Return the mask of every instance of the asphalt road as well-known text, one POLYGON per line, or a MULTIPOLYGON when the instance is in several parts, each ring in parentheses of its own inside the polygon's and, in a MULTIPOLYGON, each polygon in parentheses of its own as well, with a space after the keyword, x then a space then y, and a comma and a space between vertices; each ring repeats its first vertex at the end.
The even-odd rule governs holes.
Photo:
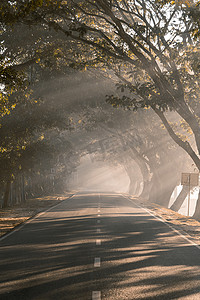
POLYGON ((62 299, 77 300, 86 299, 98 300, 102 299, 113 300, 138 299, 200 299, 200 250, 167 226, 131 201, 119 194, 109 194, 87 193, 74 196, 32 220, 10 235, 0 241, 0 300, 27 299, 41 300, 62 299))

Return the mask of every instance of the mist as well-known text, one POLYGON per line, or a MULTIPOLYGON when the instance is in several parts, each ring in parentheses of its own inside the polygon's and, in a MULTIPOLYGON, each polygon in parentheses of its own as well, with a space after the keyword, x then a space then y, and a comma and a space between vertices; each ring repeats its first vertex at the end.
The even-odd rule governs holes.
MULTIPOLYGON (((170 207, 180 192, 180 184, 181 172, 193 171, 194 167, 191 160, 180 147, 176 145, 163 127, 160 121, 153 111, 149 110, 145 111, 140 110, 136 112, 118 107, 112 107, 106 100, 106 95, 121 95, 115 88, 115 78, 107 78, 97 71, 70 71, 70 74, 49 80, 42 81, 37 84, 33 91, 32 97, 38 100, 31 104, 31 113, 27 107, 24 111, 24 104, 18 104, 11 114, 4 118, 2 128, 7 131, 14 126, 19 126, 20 115, 23 114, 19 131, 27 131, 27 122, 29 122, 31 129, 25 143, 27 151, 22 152, 22 164, 26 171, 26 197, 40 195, 48 191, 57 192, 74 190, 79 191, 89 191, 129 193, 136 196, 146 197, 170 207), (142 165, 146 160, 146 171, 142 165), (159 178, 154 178, 154 173, 158 174, 159 178), (34 149, 36 145, 41 149, 34 149), (30 159, 30 155, 36 157, 30 159)), ((167 114, 172 123, 178 122, 181 118, 172 112, 167 114)), ((183 201, 179 212, 186 214, 186 202, 183 201)), ((196 201, 192 201, 191 213, 195 209, 196 201)), ((180 128, 180 134, 184 132, 184 128, 180 128)), ((197 200, 197 194, 193 197, 197 200)))
POLYGON ((152 299, 200 299, 199 271, 200 193, 199 185, 200 169, 200 1, 117 1, 99 0, 95 1, 1 0, 0 5, 0 174, 0 299, 30 299, 91 300, 152 299))

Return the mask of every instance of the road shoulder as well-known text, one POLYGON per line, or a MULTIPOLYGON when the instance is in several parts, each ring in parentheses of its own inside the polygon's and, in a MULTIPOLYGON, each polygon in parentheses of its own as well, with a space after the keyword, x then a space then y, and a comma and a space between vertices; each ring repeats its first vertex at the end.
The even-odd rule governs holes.
POLYGON ((30 199, 28 199, 25 203, 21 203, 5 209, 0 209, 0 237, 1 237, 12 231, 16 227, 35 216, 41 212, 46 210, 58 204, 64 200, 65 200, 73 195, 72 193, 67 193, 63 194, 51 195, 47 196, 30 199))
POLYGON ((160 205, 154 203, 150 203, 144 199, 142 199, 138 197, 136 197, 125 195, 126 196, 130 199, 134 201, 135 203, 143 208, 147 209, 157 217, 162 219, 163 221, 171 226, 178 231, 183 234, 191 240, 198 245, 200 245, 200 222, 196 220, 191 217, 188 217, 180 214, 168 208, 161 207, 160 205))

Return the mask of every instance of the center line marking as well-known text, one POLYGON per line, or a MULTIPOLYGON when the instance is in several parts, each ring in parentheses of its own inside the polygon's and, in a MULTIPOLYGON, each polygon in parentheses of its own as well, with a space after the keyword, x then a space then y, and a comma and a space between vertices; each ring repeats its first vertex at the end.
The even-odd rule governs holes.
POLYGON ((92 294, 92 300, 101 300, 101 292, 99 291, 93 291, 92 294))
POLYGON ((96 245, 101 245, 101 240, 99 239, 96 240, 96 245))
POLYGON ((101 261, 99 257, 96 257, 94 260, 94 267, 100 267, 101 263, 101 261))

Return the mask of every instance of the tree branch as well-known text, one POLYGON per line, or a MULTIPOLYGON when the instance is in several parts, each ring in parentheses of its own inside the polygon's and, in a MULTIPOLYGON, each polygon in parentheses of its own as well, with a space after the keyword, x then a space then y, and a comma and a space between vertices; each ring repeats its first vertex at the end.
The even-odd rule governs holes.
POLYGON ((194 151, 191 146, 187 141, 185 142, 181 140, 173 130, 166 118, 163 112, 162 112, 158 109, 155 106, 153 109, 155 112, 159 117, 162 121, 169 134, 171 137, 175 142, 177 144, 183 149, 185 150, 195 163, 198 169, 199 171, 200 169, 200 162, 199 158, 194 151))

